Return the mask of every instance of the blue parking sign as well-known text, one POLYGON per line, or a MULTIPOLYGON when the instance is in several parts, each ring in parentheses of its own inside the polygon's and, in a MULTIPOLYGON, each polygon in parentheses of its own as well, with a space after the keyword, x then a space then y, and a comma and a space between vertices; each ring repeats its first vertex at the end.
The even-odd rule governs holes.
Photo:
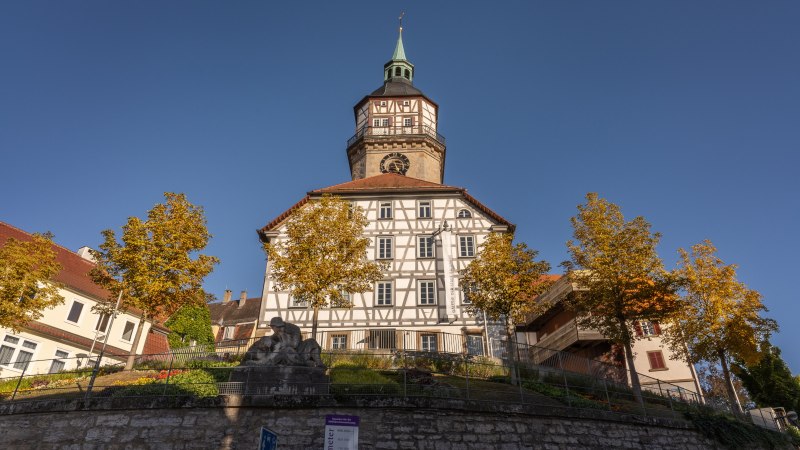
POLYGON ((277 434, 263 426, 261 428, 261 432, 259 450, 276 450, 278 438, 277 434))

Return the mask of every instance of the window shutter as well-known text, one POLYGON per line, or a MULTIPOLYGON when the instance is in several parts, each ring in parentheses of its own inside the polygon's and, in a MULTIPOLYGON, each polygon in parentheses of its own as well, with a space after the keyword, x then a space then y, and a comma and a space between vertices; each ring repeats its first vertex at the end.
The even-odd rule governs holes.
POLYGON ((661 333, 660 326, 658 322, 652 322, 653 324, 654 331, 655 335, 660 335, 661 333))
POLYGON ((638 322, 635 322, 635 328, 636 336, 638 337, 642 337, 643 335, 642 327, 641 326, 640 322, 636 321, 638 322))

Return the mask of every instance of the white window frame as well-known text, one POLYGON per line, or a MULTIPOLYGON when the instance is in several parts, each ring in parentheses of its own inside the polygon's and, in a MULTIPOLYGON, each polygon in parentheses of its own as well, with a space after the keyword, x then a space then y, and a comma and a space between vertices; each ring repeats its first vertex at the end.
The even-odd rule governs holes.
POLYGON ((420 333, 420 347, 422 351, 427 352, 438 352, 438 338, 436 333, 420 333))
POLYGON ((474 258, 476 253, 475 248, 475 235, 459 235, 458 238, 459 247, 458 248, 459 253, 459 257, 464 258, 474 258))
POLYGON ((40 348, 40 342, 24 337, 11 334, 6 334, 0 342, 0 348, 4 347, 12 349, 7 363, 0 363, 0 366, 6 369, 21 372, 29 367, 30 363, 35 360, 36 351, 40 348), (21 362, 20 357, 21 353, 29 354, 30 358, 21 362), (16 367, 21 364, 25 364, 23 368, 16 367), (10 342, 9 339, 16 340, 16 342, 10 342), (26 343, 30 345, 26 347, 26 343))
POLYGON ((393 298, 394 294, 393 281, 380 281, 376 283, 375 306, 394 306, 393 298))
POLYGON ((435 240, 433 236, 427 235, 417 236, 417 257, 421 259, 429 259, 435 257, 435 240))
POLYGON ((86 305, 85 303, 77 300, 73 300, 69 310, 66 319, 65 317, 65 322, 75 325, 79 325, 81 318, 83 315, 83 310, 86 305), (81 305, 81 308, 75 321, 70 320, 70 316, 76 304, 81 305))
POLYGON ((436 280, 430 279, 418 280, 417 284, 418 300, 418 305, 423 306, 432 306, 437 304, 437 294, 436 280))
POLYGON ((414 122, 412 117, 406 117, 404 118, 403 119, 403 126, 406 127, 413 127, 414 122))
POLYGON ((424 219, 428 219, 432 218, 432 201, 428 200, 418 200, 417 214, 417 218, 424 219))
POLYGON ((347 350, 347 334, 331 334, 331 350, 347 350))
POLYGON ((63 371, 66 367, 66 362, 62 360, 69 358, 69 351, 57 348, 55 352, 55 355, 48 370, 48 374, 57 373, 63 371), (65 355, 60 357, 59 353, 60 352, 65 355), (57 370, 56 368, 60 364, 57 370))
POLYGON ((96 324, 95 331, 105 334, 108 332, 110 321, 112 315, 104 312, 99 313, 98 320, 96 324), (100 326, 104 321, 105 326, 101 330, 100 326))
POLYGON ((643 337, 651 337, 657 335, 654 324, 650 321, 645 321, 643 320, 639 322, 643 337))
POLYGON ((472 218, 472 214, 470 210, 463 208, 464 209, 460 209, 457 213, 457 218, 462 219, 468 218, 472 218))
POLYGON ((379 209, 378 213, 379 220, 393 220, 393 205, 391 201, 381 201, 378 205, 379 209))
POLYGON ((378 236, 376 239, 376 259, 383 260, 388 260, 393 259, 393 251, 394 247, 393 242, 393 236, 378 236))
POLYGON ((131 343, 135 338, 136 331, 137 329, 137 325, 136 323, 129 320, 126 320, 125 324, 122 330, 122 332, 120 336, 120 340, 127 343, 131 343), (133 328, 132 326, 130 336, 127 340, 125 337, 125 329, 127 328, 128 324, 132 324, 133 328))
POLYGON ((309 305, 308 301, 296 296, 292 294, 290 294, 289 299, 289 308, 308 308, 309 305))

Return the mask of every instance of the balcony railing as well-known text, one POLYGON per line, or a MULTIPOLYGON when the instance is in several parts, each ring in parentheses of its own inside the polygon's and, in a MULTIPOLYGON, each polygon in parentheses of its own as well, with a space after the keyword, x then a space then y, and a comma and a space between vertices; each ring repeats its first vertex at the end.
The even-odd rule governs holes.
POLYGON ((360 128, 347 142, 347 146, 349 147, 358 140, 366 136, 372 137, 395 136, 426 136, 434 139, 443 145, 446 145, 445 137, 438 133, 435 128, 425 125, 415 125, 411 126, 397 126, 375 127, 368 126, 360 128))
POLYGON ((541 339, 536 344, 539 348, 534 354, 534 360, 538 362, 549 358, 553 350, 561 351, 579 341, 593 341, 604 340, 602 334, 595 330, 589 329, 583 329, 578 326, 574 318, 561 327, 545 337, 541 339))

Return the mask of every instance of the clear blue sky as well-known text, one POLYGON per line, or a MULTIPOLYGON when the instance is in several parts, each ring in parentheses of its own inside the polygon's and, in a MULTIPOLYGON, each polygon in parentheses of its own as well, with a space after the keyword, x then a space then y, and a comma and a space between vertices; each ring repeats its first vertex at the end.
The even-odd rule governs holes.
POLYGON ((223 260, 205 286, 219 297, 226 288, 260 296, 265 262, 255 231, 301 198, 306 191, 350 180, 344 144, 354 131, 352 105, 381 84, 383 63, 392 55, 399 11, 406 10, 404 49, 416 68, 415 85, 440 104, 440 130, 449 143, 445 183, 462 187, 518 226, 518 236, 554 265, 567 258, 565 242, 571 235, 569 219, 587 191, 595 191, 621 206, 626 216, 644 215, 664 237, 659 249, 668 267, 674 267, 677 249, 711 238, 725 261, 740 264, 740 279, 760 292, 782 331, 774 338, 795 373, 800 372, 800 308, 794 279, 800 272, 798 145, 800 138, 800 4, 796 1, 620 1, 610 2, 404 2, 34 1, 0 3, 0 146, 4 187, 0 196, 0 219, 31 232, 50 230, 65 247, 98 246, 102 228, 119 228, 128 216, 145 214, 168 191, 184 192, 192 202, 204 206, 214 238, 207 251, 223 260))

